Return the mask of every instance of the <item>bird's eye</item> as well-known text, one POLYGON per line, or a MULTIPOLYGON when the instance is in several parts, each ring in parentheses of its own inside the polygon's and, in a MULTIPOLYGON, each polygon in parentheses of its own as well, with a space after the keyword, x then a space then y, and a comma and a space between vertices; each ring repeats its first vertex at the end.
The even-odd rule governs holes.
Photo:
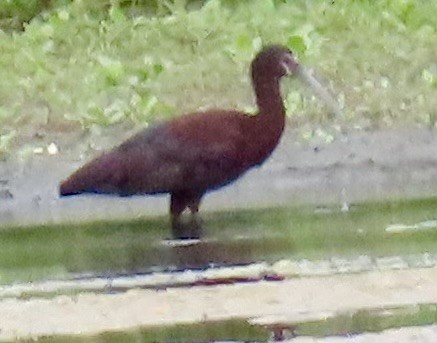
POLYGON ((281 64, 284 69, 285 73, 289 75, 293 73, 293 72, 296 68, 298 64, 298 63, 292 55, 291 53, 289 54, 284 55, 281 61, 281 64))

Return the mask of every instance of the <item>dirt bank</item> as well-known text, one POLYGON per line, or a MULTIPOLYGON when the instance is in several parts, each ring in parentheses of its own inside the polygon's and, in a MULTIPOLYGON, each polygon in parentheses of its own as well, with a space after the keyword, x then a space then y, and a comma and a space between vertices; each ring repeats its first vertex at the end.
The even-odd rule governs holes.
MULTIPOLYGON (((437 133, 429 128, 387 130, 375 132, 353 132, 339 136, 329 145, 318 139, 302 142, 291 129, 287 132, 278 148, 270 159, 260 168, 252 170, 239 181, 206 197, 203 206, 204 210, 228 209, 278 205, 313 204, 333 203, 341 206, 346 203, 368 200, 383 200, 389 198, 429 197, 437 195, 437 133)), ((65 146, 60 142, 55 142, 60 148, 59 153, 51 156, 46 153, 33 155, 24 162, 13 158, 0 162, 0 225, 13 224, 28 224, 66 221, 80 221, 89 219, 134 217, 144 215, 163 214, 167 212, 167 196, 120 198, 100 196, 83 196, 65 199, 58 199, 57 188, 60 181, 91 157, 87 154, 81 159, 78 149, 65 146)), ((107 141, 99 146, 110 146, 107 141)))

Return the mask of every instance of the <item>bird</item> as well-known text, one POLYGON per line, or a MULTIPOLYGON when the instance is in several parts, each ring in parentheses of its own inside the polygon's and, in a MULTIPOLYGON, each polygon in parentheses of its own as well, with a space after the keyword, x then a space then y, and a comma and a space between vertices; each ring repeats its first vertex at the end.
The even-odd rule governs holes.
MULTIPOLYGON (((257 105, 257 114, 251 115, 235 110, 214 109, 186 114, 170 120, 153 125, 141 131, 118 146, 87 163, 60 184, 59 196, 70 196, 85 193, 110 194, 121 196, 144 195, 170 193, 170 204, 169 209, 172 238, 177 239, 197 239, 202 237, 203 233, 199 212, 200 203, 206 193, 220 188, 233 182, 250 169, 261 165, 271 154, 279 142, 285 126, 285 109, 280 89, 280 80, 283 76, 296 74, 303 76, 313 86, 317 82, 307 75, 290 49, 281 45, 269 45, 259 51, 251 63, 251 78, 257 105), (183 220, 182 213, 188 209, 191 213, 191 219, 187 222, 183 220)), ((321 96, 332 102, 326 92, 321 96)))

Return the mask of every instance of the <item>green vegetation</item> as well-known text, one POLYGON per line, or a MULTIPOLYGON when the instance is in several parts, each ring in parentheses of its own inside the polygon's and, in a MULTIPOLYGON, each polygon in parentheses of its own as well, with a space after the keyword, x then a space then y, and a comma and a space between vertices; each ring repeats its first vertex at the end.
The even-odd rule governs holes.
POLYGON ((386 233, 385 228, 392 224, 411 224, 436 219, 437 199, 415 201, 365 204, 354 207, 347 213, 336 211, 326 214, 315 214, 312 207, 292 208, 273 208, 262 210, 248 210, 207 214, 205 218, 207 238, 212 236, 216 241, 203 245, 196 245, 191 249, 177 249, 160 244, 169 233, 167 219, 163 217, 125 222, 98 222, 80 225, 71 225, 0 229, 0 283, 5 284, 18 281, 29 281, 47 278, 65 278, 74 273, 110 274, 147 271, 150 267, 204 267, 210 264, 237 264, 263 260, 272 262, 283 258, 294 259, 323 259, 333 257, 356 257, 364 254, 373 257, 437 252, 437 230, 410 232, 399 234, 386 233))
MULTIPOLYGON (((104 128, 122 124, 133 127, 188 111, 217 106, 249 109, 253 106, 247 68, 251 59, 261 45, 272 42, 285 44, 295 50, 302 62, 317 69, 344 105, 346 114, 351 126, 365 128, 396 123, 416 123, 434 126, 435 118, 437 80, 435 58, 437 54, 437 2, 405 0, 353 1, 279 1, 268 0, 240 1, 222 0, 197 1, 177 0, 168 1, 114 0, 3 0, 0 5, 0 153, 18 149, 36 137, 84 129, 96 135, 104 128)), ((308 97, 287 82, 287 108, 306 135, 325 123, 327 118, 317 101, 308 97)))
POLYGON ((67 343, 92 342, 106 342, 104 343, 115 342, 119 343, 128 342, 200 342, 229 340, 246 341, 266 341, 270 334, 261 328, 253 327, 243 320, 232 320, 234 321, 214 322, 205 322, 197 324, 193 324, 151 327, 138 329, 119 332, 109 332, 92 336, 58 336, 43 338, 37 340, 46 343, 58 343, 63 342, 67 343))
MULTIPOLYGON (((242 319, 222 322, 207 322, 195 324, 150 327, 118 332, 109 332, 92 336, 59 336, 39 338, 38 342, 49 343, 110 342, 163 342, 184 341, 197 342, 222 340, 249 341, 266 341, 269 336, 267 330, 252 326, 242 319)), ((437 323, 437 308, 435 304, 423 304, 421 305, 399 308, 375 310, 362 310, 348 314, 341 314, 325 320, 310 322, 296 323, 296 334, 300 336, 313 336, 350 335, 366 332, 379 332, 387 329, 408 326, 430 325, 437 323)))
POLYGON ((387 329, 408 326, 430 325, 437 323, 437 304, 422 304, 420 305, 403 307, 399 308, 372 310, 362 310, 352 313, 339 314, 324 321, 307 322, 301 324, 298 331, 300 335, 316 336, 337 335, 351 335, 366 332, 379 332, 387 329))

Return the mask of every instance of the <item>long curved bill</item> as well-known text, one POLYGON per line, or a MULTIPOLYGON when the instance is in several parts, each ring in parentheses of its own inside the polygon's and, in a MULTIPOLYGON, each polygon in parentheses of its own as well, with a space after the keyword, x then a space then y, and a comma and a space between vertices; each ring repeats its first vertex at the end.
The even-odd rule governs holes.
POLYGON ((293 72, 299 79, 305 83, 312 89, 316 96, 318 96, 334 114, 341 117, 343 113, 338 103, 321 83, 304 67, 302 65, 298 64, 293 72))

